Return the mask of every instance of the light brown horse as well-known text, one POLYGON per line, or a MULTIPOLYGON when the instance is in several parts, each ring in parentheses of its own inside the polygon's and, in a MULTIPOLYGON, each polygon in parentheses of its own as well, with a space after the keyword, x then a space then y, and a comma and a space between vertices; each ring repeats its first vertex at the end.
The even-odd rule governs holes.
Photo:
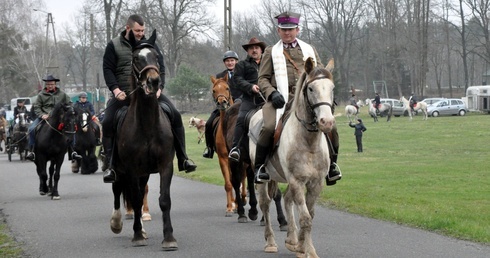
POLYGON ((6 149, 7 147, 7 139, 6 134, 8 126, 8 121, 2 116, 0 116, 0 152, 4 151, 3 150, 3 148, 1 146, 2 140, 4 143, 6 149))
POLYGON ((196 128, 198 132, 198 144, 200 144, 204 136, 205 131, 205 127, 206 121, 196 117, 194 116, 190 118, 189 123, 189 127, 196 127, 196 128))
MULTIPOLYGON (((325 133, 330 132, 335 125, 335 118, 332 113, 334 96, 333 91, 335 86, 331 72, 334 63, 330 61, 326 68, 316 67, 312 59, 308 58, 305 63, 305 71, 297 82, 294 100, 291 107, 291 116, 283 126, 283 130, 277 147, 266 162, 265 167, 272 180, 268 183, 258 185, 259 205, 264 215, 266 224, 264 236, 266 241, 265 252, 277 252, 278 250, 271 224, 269 212, 270 203, 279 183, 289 184, 284 194, 284 201, 288 224, 288 230, 285 242, 287 249, 296 253, 296 257, 318 257, 312 242, 311 233, 314 214, 314 205, 323 188, 326 175, 331 162, 325 133), (297 232, 297 225, 292 207, 295 206, 299 217, 299 232, 297 232)), ((250 137, 250 159, 255 160, 255 148, 256 144, 254 139, 261 126, 256 127, 262 118, 262 112, 258 111, 252 118, 249 128, 254 137, 250 137)))
MULTIPOLYGON (((236 207, 235 199, 233 195, 233 187, 231 181, 231 174, 228 156, 229 151, 226 142, 226 138, 225 129, 222 122, 224 119, 226 111, 233 103, 233 101, 228 83, 228 77, 218 79, 211 75, 210 79, 213 84, 212 89, 212 94, 216 107, 220 112, 215 132, 215 148, 219 161, 219 163, 224 180, 224 186, 226 193, 227 202, 225 216, 230 218, 234 214, 236 207)), ((242 187, 243 191, 246 193, 245 187, 242 187)))

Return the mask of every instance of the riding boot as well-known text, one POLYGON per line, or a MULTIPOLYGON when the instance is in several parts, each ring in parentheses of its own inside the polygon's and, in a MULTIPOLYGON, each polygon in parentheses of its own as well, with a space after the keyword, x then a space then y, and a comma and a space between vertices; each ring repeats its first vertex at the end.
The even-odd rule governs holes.
POLYGON ((240 145, 241 141, 244 136, 244 130, 242 126, 236 126, 234 132, 232 147, 229 153, 229 154, 228 158, 236 162, 239 162, 241 153, 240 152, 240 145))
POLYGON ((264 165, 268 154, 269 154, 269 147, 267 146, 258 145, 256 146, 255 167, 255 172, 256 176, 255 179, 255 183, 259 184, 270 181, 270 175, 266 172, 265 167, 264 165))
POLYGON ((103 137, 103 145, 105 157, 104 159, 104 163, 102 167, 103 172, 104 171, 103 175, 103 179, 104 183, 113 183, 116 181, 117 177, 112 165, 113 165, 112 160, 113 162, 113 138, 111 137, 103 137))
POLYGON ((331 137, 329 137, 329 134, 325 134, 327 141, 329 149, 330 156, 331 162, 326 178, 326 183, 329 187, 331 185, 335 185, 337 180, 340 180, 342 176, 340 168, 337 164, 338 153, 339 149, 339 144, 338 133, 336 128, 334 128, 331 133, 331 137))
POLYGON ((173 128, 174 140, 174 144, 178 161, 178 167, 179 171, 184 171, 184 169, 186 173, 189 173, 195 171, 197 166, 196 166, 192 160, 189 160, 185 150, 185 132, 183 127, 178 127, 180 128, 173 128))
POLYGON ((28 160, 33 161, 34 163, 35 159, 34 146, 29 146, 29 150, 28 153, 25 158, 28 160))
POLYGON ((203 153, 203 157, 206 158, 212 159, 214 155, 213 145, 214 141, 212 126, 208 126, 210 127, 209 129, 207 125, 205 131, 205 133, 206 147, 203 153))

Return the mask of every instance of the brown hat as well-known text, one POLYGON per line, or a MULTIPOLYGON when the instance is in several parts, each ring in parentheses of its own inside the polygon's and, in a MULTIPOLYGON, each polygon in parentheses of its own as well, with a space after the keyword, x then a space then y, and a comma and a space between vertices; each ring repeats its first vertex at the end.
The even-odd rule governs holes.
POLYGON ((248 47, 256 45, 260 47, 262 50, 263 53, 267 45, 263 42, 259 40, 255 37, 252 37, 249 42, 250 43, 242 45, 245 51, 248 51, 248 47))

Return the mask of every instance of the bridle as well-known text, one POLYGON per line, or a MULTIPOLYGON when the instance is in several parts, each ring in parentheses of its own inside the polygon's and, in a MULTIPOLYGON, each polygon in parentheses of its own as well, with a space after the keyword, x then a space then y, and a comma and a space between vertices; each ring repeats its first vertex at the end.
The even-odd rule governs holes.
MULTIPOLYGON (((219 102, 219 98, 221 98, 221 97, 225 99, 227 103, 230 103, 231 96, 231 92, 229 90, 228 92, 228 96, 224 95, 225 94, 220 94, 214 98, 214 101, 216 106, 219 110, 223 110, 227 108, 219 102)), ((217 84, 214 84, 213 87, 214 90, 215 85, 218 85, 217 84)))
POLYGON ((295 115, 298 120, 302 125, 308 132, 317 132, 319 131, 318 127, 316 113, 315 115, 314 109, 321 106, 325 105, 331 107, 329 108, 333 109, 333 105, 331 103, 327 102, 320 102, 313 104, 311 102, 309 98, 308 99, 307 89, 309 84, 317 80, 325 79, 329 79, 331 78, 325 75, 323 75, 313 78, 312 80, 306 81, 305 82, 302 90, 303 96, 307 104, 307 110, 308 114, 312 116, 312 121, 308 122, 298 117, 297 112, 298 111, 295 111, 295 115))
MULTIPOLYGON (((130 95, 133 93, 138 89, 144 89, 145 86, 146 88, 146 82, 141 82, 141 77, 142 79, 143 74, 149 70, 155 70, 159 75, 160 73, 159 66, 151 64, 145 66, 141 69, 138 68, 136 64, 132 60, 133 75, 136 81, 137 85, 137 87, 128 94, 130 95)), ((149 44, 144 43, 137 49, 149 48, 153 48, 153 46, 149 44)))

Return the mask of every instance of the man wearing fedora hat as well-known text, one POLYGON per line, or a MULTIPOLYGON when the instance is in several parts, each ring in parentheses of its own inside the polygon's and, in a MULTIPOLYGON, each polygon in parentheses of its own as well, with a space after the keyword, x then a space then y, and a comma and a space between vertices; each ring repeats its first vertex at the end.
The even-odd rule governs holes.
POLYGON ((260 65, 262 54, 267 46, 266 44, 255 37, 252 37, 248 43, 248 44, 241 45, 247 53, 247 57, 243 60, 239 61, 235 67, 235 71, 233 79, 237 88, 242 91, 242 103, 241 103, 237 119, 234 132, 232 148, 229 154, 230 159, 238 162, 240 159, 240 146, 242 142, 247 143, 247 135, 244 130, 244 123, 247 113, 251 110, 264 103, 264 99, 259 95, 260 91, 258 84, 258 72, 260 65))
MULTIPOLYGON (((273 143, 273 137, 277 121, 282 115, 284 111, 284 106, 288 100, 292 101, 294 98, 294 88, 304 69, 304 60, 308 57, 313 58, 318 66, 323 66, 315 48, 307 43, 297 38, 299 31, 300 14, 291 12, 283 12, 275 17, 277 20, 277 31, 281 39, 274 45, 266 48, 263 55, 259 72, 258 84, 267 101, 262 108, 264 122, 257 142, 255 162, 254 163, 257 183, 270 181, 270 177, 264 167, 265 162, 273 143)), ((331 139, 326 135, 329 147, 333 146, 330 150, 332 163, 326 176, 327 185, 334 185, 341 177, 341 173, 339 168, 336 164, 338 149, 338 139, 331 139)), ((338 136, 336 128, 331 131, 334 136, 338 136)))
MULTIPOLYGON (((45 87, 40 91, 32 108, 36 117, 32 124, 30 125, 28 130, 29 134, 29 152, 26 157, 26 159, 33 161, 35 160, 35 155, 33 151, 35 142, 35 129, 38 124, 43 120, 47 120, 49 117, 51 112, 58 103, 70 103, 71 101, 70 97, 62 90, 55 84, 61 81, 50 74, 42 79, 45 83, 45 87)), ((72 155, 69 155, 69 159, 80 159, 82 158, 78 153, 73 150, 73 140, 69 146, 69 152, 72 155)))

